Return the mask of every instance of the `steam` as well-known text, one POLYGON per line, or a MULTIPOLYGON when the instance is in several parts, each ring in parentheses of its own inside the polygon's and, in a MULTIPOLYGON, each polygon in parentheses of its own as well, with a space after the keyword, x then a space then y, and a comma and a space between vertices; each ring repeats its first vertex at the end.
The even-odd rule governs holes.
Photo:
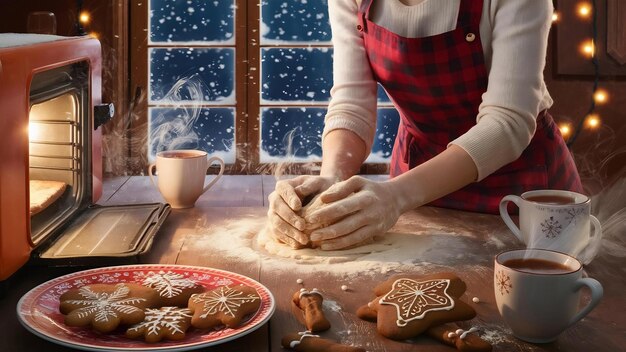
MULTIPOLYGON (((175 118, 170 120, 162 113, 158 114, 152 123, 159 126, 151 130, 149 141, 150 141, 149 150, 157 152, 165 150, 182 149, 197 149, 200 138, 192 128, 199 117, 202 110, 198 107, 192 107, 181 105, 177 107, 178 114, 175 118)), ((205 85, 196 73, 188 77, 179 79, 169 90, 162 100, 163 103, 179 104, 184 100, 190 100, 195 103, 203 102, 203 93, 206 89, 205 85)))

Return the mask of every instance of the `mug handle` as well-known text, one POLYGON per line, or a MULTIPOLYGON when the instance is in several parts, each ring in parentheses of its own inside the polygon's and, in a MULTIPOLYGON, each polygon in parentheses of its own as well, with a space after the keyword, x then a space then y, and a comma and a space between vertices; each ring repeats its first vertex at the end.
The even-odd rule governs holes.
POLYGON ((593 231, 589 237, 589 241, 586 247, 581 252, 579 256, 581 258, 583 258, 583 264, 589 264, 593 258, 597 253, 599 249, 600 245, 599 241, 601 240, 602 233, 602 229, 601 224, 598 219, 594 215, 589 215, 590 221, 593 226, 593 231), (595 243, 597 245, 592 245, 595 243))
POLYGON ((514 202, 520 209, 521 198, 517 196, 513 195, 508 195, 503 197, 499 205, 499 209, 500 215, 503 220, 508 227, 519 240, 523 242, 521 235, 520 230, 515 224, 508 213, 507 206, 509 202, 514 202))
POLYGON ((151 181, 154 186, 158 188, 158 187, 154 179, 153 170, 156 166, 156 165, 157 164, 153 163, 149 165, 148 169, 148 173, 151 181))
POLYGON ((603 296, 603 288, 601 284, 596 280, 592 278, 581 278, 576 281, 574 290, 576 291, 585 286, 589 287, 591 291, 591 297, 590 302, 573 317, 570 321, 568 326, 570 326, 578 321, 584 317, 598 304, 600 300, 603 296))
POLYGON ((214 161, 218 162, 220 165, 220 170, 218 174, 204 187, 202 193, 204 193, 213 185, 217 182, 217 181, 223 174, 225 167, 224 161, 220 158, 216 156, 209 158, 207 164, 207 171, 211 166, 214 161))

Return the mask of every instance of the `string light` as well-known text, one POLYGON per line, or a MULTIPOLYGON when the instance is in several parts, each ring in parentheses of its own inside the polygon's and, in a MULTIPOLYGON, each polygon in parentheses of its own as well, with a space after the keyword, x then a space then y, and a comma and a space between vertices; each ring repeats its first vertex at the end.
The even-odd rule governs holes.
POLYGON ((586 124, 589 128, 593 129, 597 128, 600 124, 600 120, 597 114, 591 114, 587 116, 586 120, 586 124))
POLYGON ((84 24, 88 24, 90 21, 90 16, 88 12, 83 11, 83 12, 80 13, 79 18, 80 23, 84 24))
POLYGON ((577 7, 577 13, 579 17, 584 18, 589 18, 590 15, 592 11, 592 6, 587 3, 579 3, 577 7))
POLYGON ((595 51, 595 46, 593 40, 588 40, 584 42, 583 42, 580 47, 583 54, 589 57, 594 57, 595 51))
POLYGON ((608 98, 608 94, 605 90, 599 89, 594 93, 593 97, 596 104, 602 104, 607 102, 608 98))
MULTIPOLYGON (((586 20, 591 18, 591 39, 588 39, 581 43, 579 47, 581 54, 588 58, 593 66, 594 78, 592 92, 592 97, 589 108, 585 116, 572 125, 568 123, 563 123, 559 124, 559 128, 569 147, 571 147, 578 137, 584 126, 590 129, 595 129, 599 127, 601 123, 599 116, 595 111, 597 104, 602 104, 608 102, 608 93, 604 90, 598 89, 600 74, 599 60, 595 54, 595 43, 598 37, 597 11, 596 0, 585 1, 578 4, 576 10, 577 17, 586 20)), ((559 17, 555 11, 552 18, 554 23, 559 17)))
POLYGON ((99 33, 95 32, 91 32, 90 31, 89 36, 95 39, 98 39, 99 37, 99 33))
POLYGON ((570 136, 571 130, 570 125, 567 123, 563 123, 559 125, 559 129, 560 131, 562 136, 566 139, 570 136))
POLYGON ((557 22, 559 19, 559 14, 557 12, 553 12, 552 17, 552 22, 557 22))

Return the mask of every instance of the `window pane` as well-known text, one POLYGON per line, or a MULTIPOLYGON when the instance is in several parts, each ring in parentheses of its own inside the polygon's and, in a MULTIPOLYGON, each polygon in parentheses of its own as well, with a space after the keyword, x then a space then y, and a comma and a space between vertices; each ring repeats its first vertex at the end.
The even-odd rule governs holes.
POLYGON ((234 60, 235 56, 234 49, 228 48, 150 48, 149 52, 150 68, 150 104, 159 103, 165 104, 174 102, 199 103, 210 101, 226 104, 235 104, 234 77, 234 60))
POLYGON ((261 152, 260 161, 263 163, 283 161, 321 161, 321 137, 326 109, 322 108, 263 108, 261 114, 261 152))
POLYGON ((378 84, 378 90, 377 94, 378 98, 378 102, 383 103, 390 103, 390 100, 386 92, 380 84, 378 84))
POLYGON ((377 120, 377 130, 375 136, 371 154, 369 156, 366 161, 374 163, 386 163, 390 162, 391 155, 397 132, 398 125, 400 120, 400 116, 395 108, 383 108, 378 109, 377 120))
POLYGON ((204 1, 174 0, 150 0, 150 32, 149 36, 151 44, 158 43, 220 43, 234 43, 234 29, 235 7, 234 0, 204 1))
POLYGON ((262 70, 261 80, 262 86, 262 102, 270 104, 284 102, 328 102, 333 81, 332 70, 332 49, 324 48, 273 48, 261 50, 262 70))
POLYGON ((331 38, 331 31, 328 16, 328 0, 291 0, 287 1, 267 0, 261 1, 261 44, 292 44, 300 42, 330 42, 331 38))
MULTIPOLYGON (((321 161, 322 150, 321 145, 321 138, 326 110, 325 108, 266 108, 262 109, 261 122, 261 163, 284 161, 321 161)), ((376 163, 389 163, 397 131, 399 120, 399 113, 393 108, 383 108, 378 110, 377 128, 371 153, 366 161, 376 163)))
POLYGON ((153 160, 157 152, 165 150, 184 149, 196 149, 203 150, 210 154, 219 156, 227 163, 233 163, 235 159, 234 135, 235 131, 235 108, 228 108, 181 107, 177 108, 149 108, 149 159, 153 160))

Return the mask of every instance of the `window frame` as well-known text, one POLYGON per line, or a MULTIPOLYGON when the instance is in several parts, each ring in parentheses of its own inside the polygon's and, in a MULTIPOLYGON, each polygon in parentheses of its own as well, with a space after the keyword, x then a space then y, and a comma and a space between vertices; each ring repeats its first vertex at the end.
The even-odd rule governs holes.
MULTIPOLYGON (((149 0, 145 2, 130 2, 130 52, 129 107, 127 115, 123 117, 126 128, 129 160, 128 171, 134 174, 144 174, 148 164, 148 146, 130 142, 134 140, 147 141, 148 131, 148 117, 149 99, 148 95, 149 75, 149 65, 148 56, 149 48, 232 47, 235 51, 235 74, 234 78, 235 104, 212 103, 202 104, 203 107, 235 107, 235 131, 234 136, 235 162, 226 166, 225 174, 271 174, 276 172, 276 163, 260 163, 261 129, 261 109, 267 107, 316 107, 327 108, 328 103, 314 102, 303 104, 261 104, 261 49, 266 48, 332 48, 332 43, 293 44, 267 44, 261 45, 260 30, 262 0, 235 0, 234 44, 226 44, 222 43, 197 45, 189 44, 167 43, 149 44, 149 0)), ((319 169, 320 161, 312 164, 295 162, 282 167, 281 171, 287 174, 315 174, 319 169)), ((388 163, 364 163, 361 168, 361 173, 387 173, 389 169, 388 163)), ((391 103, 379 103, 378 108, 394 107, 391 103)), ((212 169, 209 173, 218 172, 212 169)))

